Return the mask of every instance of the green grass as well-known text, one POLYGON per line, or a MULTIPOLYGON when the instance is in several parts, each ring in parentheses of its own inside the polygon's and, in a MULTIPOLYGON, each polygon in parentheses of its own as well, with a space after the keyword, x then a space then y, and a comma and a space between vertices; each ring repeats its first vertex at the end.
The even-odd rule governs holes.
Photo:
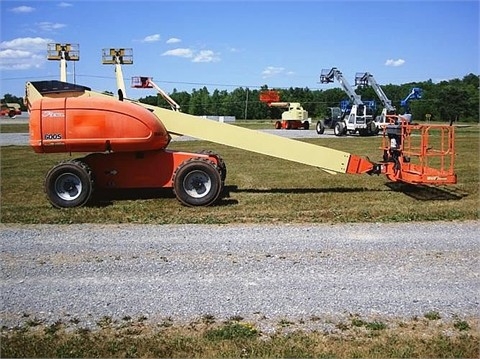
MULTIPOLYGON (((173 142, 169 148, 188 151, 211 150, 220 154, 227 164, 226 195, 216 206, 193 208, 182 206, 169 191, 117 193, 106 202, 81 208, 60 210, 52 208, 44 195, 43 184, 45 173, 59 161, 69 158, 69 154, 36 154, 27 146, 10 146, 1 148, 1 223, 187 223, 220 224, 235 223, 316 223, 425 221, 446 220, 470 220, 479 218, 479 127, 457 128, 456 135, 456 171, 459 182, 455 185, 442 187, 410 186, 389 182, 385 176, 351 175, 343 174, 331 175, 312 167, 203 141, 173 142)), ((341 150, 367 157, 374 161, 381 160, 380 138, 334 138, 309 139, 308 142, 341 150)), ((73 159, 83 154, 73 154, 73 159)))
MULTIPOLYGON (((80 323, 73 324, 59 322, 44 326, 37 325, 1 331, 1 349, 2 357, 107 357, 115 358, 128 357, 137 358, 158 357, 180 358, 184 357, 211 358, 269 357, 280 358, 294 357, 343 358, 478 358, 478 348, 480 344, 479 331, 470 328, 478 328, 478 323, 474 319, 462 321, 461 328, 450 322, 434 322, 427 320, 420 321, 415 319, 405 321, 395 320, 387 324, 380 322, 367 322, 355 316, 356 322, 331 323, 322 328, 308 331, 295 328, 296 323, 290 322, 288 327, 279 322, 270 333, 263 332, 253 324, 236 319, 218 323, 211 320, 207 322, 202 320, 182 325, 173 323, 169 320, 155 325, 127 317, 118 323, 109 318, 105 318, 98 329, 89 329, 82 327, 80 323)), ((317 323, 319 318, 311 319, 312 323, 317 323)), ((304 324, 310 320, 305 318, 304 324)))
POLYGON ((29 131, 29 127, 28 123, 21 123, 17 124, 1 124, 0 127, 0 133, 28 133, 29 131))

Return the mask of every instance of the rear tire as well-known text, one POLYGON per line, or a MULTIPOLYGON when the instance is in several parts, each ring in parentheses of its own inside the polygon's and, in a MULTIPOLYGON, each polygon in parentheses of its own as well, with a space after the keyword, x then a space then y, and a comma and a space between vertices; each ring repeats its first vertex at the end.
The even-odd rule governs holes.
POLYGON ((335 136, 343 136, 345 132, 345 127, 343 122, 337 122, 334 127, 334 132, 335 136))
POLYGON ((50 203, 57 208, 66 208, 79 207, 85 205, 90 199, 93 192, 93 182, 90 168, 82 162, 77 160, 73 160, 60 163, 48 171, 45 180, 45 192, 50 203))
POLYGON ((275 124, 275 129, 281 129, 282 125, 280 121, 276 121, 275 124))
POLYGON ((226 164, 223 159, 220 155, 212 151, 208 150, 203 150, 198 153, 203 154, 205 154, 216 157, 218 161, 217 167, 220 173, 222 184, 225 181, 227 173, 227 168, 226 164))
POLYGON ((221 176, 219 169, 213 162, 199 158, 193 158, 185 161, 175 170, 173 177, 174 192, 177 198, 183 205, 190 206, 207 206, 212 204, 218 199, 223 188, 221 176))
POLYGON ((304 121, 303 123, 303 127, 305 130, 309 130, 309 127, 310 125, 308 121, 304 121))

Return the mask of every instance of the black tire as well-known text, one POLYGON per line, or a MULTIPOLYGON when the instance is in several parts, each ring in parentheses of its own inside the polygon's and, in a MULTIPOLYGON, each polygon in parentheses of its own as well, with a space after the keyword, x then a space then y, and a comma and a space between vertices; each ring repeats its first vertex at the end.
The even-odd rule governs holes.
POLYGON ((323 122, 322 121, 318 121, 316 125, 316 130, 317 134, 323 134, 325 131, 325 127, 323 122))
POLYGON ((309 130, 309 127, 310 125, 308 121, 304 121, 303 123, 303 127, 305 130, 309 130))
POLYGON ((334 127, 334 132, 335 136, 343 136, 345 133, 345 127, 343 122, 340 121, 336 123, 334 127))
POLYGON ((93 192, 93 183, 91 171, 85 163, 77 160, 73 160, 60 163, 49 170, 46 176, 44 188, 48 199, 53 206, 57 208, 66 208, 79 207, 85 205, 90 199, 93 192))
POLYGON ((374 136, 378 135, 379 131, 380 133, 380 127, 373 121, 369 123, 368 126, 369 135, 374 136))
POLYGON ((281 129, 282 127, 282 125, 280 121, 276 121, 275 124, 275 129, 281 129))
POLYGON ((175 171, 173 177, 174 192, 178 200, 183 204, 187 206, 207 206, 213 204, 219 197, 223 189, 223 186, 219 169, 212 161, 199 158, 193 158, 182 162, 175 171))
POLYGON ((8 116, 11 118, 15 118, 16 116, 16 111, 12 109, 12 111, 11 109, 8 113, 8 116))

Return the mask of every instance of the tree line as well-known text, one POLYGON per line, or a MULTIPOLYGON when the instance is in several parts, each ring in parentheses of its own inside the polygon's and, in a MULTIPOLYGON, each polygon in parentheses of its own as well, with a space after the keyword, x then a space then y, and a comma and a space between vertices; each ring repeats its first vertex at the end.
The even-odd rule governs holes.
MULTIPOLYGON (((435 83, 431 80, 399 85, 383 85, 382 89, 400 114, 404 113, 405 109, 401 107, 401 101, 406 98, 414 86, 423 89, 422 99, 409 101, 409 105, 413 118, 420 120, 428 118, 433 121, 446 121, 479 122, 479 76, 472 73, 461 79, 457 79, 435 83)), ((230 92, 216 89, 212 93, 205 87, 198 89, 193 89, 191 93, 174 89, 170 95, 181 107, 182 112, 200 116, 205 115, 234 116, 238 119, 279 119, 284 109, 271 107, 259 100, 261 92, 267 90, 269 86, 265 85, 259 89, 237 88, 230 92)), ((340 102, 348 97, 341 88, 321 90, 312 90, 308 88, 289 88, 278 90, 281 102, 299 102, 312 119, 320 119, 328 115, 328 107, 339 107, 340 102)), ((376 110, 379 114, 383 108, 372 87, 355 88, 363 101, 370 100, 376 100, 376 110)), ((161 95, 139 98, 140 102, 162 107, 169 108, 168 104, 161 95)))
MULTIPOLYGON (((413 87, 419 87, 424 91, 421 99, 409 101, 409 105, 413 118, 419 120, 429 119, 433 121, 442 121, 479 122, 480 100, 479 92, 480 88, 479 76, 471 73, 460 79, 456 79, 434 83, 430 80, 422 82, 415 82, 398 85, 389 84, 381 87, 400 115, 406 110, 401 106, 401 101, 407 97, 413 87)), ((284 109, 271 107, 260 101, 260 93, 268 89, 267 84, 258 89, 237 88, 232 91, 214 89, 212 93, 205 87, 198 89, 193 88, 191 93, 174 89, 169 96, 180 105, 182 112, 194 115, 234 116, 238 119, 279 119, 284 109)), ((329 107, 339 107, 340 102, 348 97, 341 88, 335 88, 323 90, 312 90, 308 88, 291 88, 278 90, 281 102, 299 102, 312 119, 321 119, 327 115, 329 107)), ((355 88, 363 101, 375 100, 377 113, 382 112, 382 104, 371 87, 355 88)), ((140 102, 162 107, 170 108, 169 104, 159 95, 151 95, 139 99, 140 102)), ((25 112, 23 99, 6 93, 2 102, 15 102, 20 104, 25 112)))

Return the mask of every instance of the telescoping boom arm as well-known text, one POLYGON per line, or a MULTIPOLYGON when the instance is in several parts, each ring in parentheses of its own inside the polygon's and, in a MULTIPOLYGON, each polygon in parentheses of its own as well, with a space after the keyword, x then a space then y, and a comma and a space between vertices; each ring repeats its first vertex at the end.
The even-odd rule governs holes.
POLYGON ((158 92, 170 106, 173 111, 180 111, 180 105, 173 100, 167 93, 156 84, 153 82, 152 78, 148 77, 133 77, 132 80, 132 87, 137 88, 155 88, 158 92))
POLYGON ((371 86, 380 100, 385 109, 390 113, 394 113, 396 110, 391 101, 386 95, 385 93, 378 83, 377 83, 372 74, 367 72, 363 73, 357 73, 355 79, 355 86, 371 86))
POLYGON ((410 113, 409 102, 410 100, 417 99, 421 99, 423 94, 423 90, 421 88, 413 87, 411 91, 407 96, 406 98, 401 101, 401 105, 404 109, 406 114, 410 113))

